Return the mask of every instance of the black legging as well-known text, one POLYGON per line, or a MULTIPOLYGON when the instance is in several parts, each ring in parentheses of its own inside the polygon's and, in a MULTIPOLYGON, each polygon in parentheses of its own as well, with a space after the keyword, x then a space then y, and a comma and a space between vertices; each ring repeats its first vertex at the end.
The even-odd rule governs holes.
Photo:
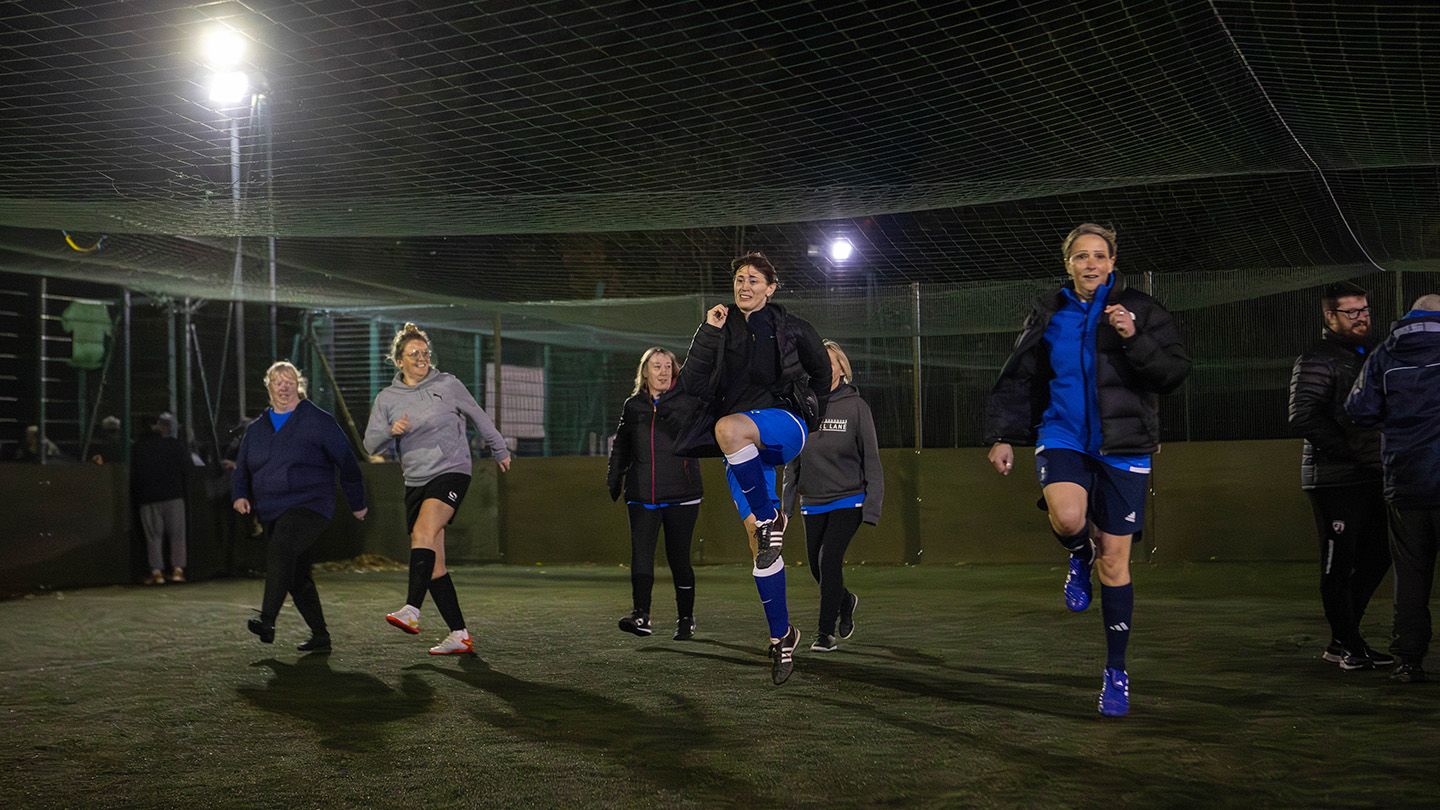
POLYGON ((273 625, 288 593, 292 596, 297 609, 314 634, 325 634, 327 630, 318 592, 311 574, 311 563, 307 552, 329 523, 329 519, 313 511, 302 508, 292 508, 273 521, 263 525, 268 543, 266 583, 261 612, 261 621, 273 625))
POLYGON ((690 562, 691 540, 699 512, 699 504, 670 506, 652 510, 636 504, 628 504, 631 531, 632 551, 631 563, 632 597, 634 608, 649 614, 651 607, 651 594, 654 581, 654 556, 660 530, 663 524, 667 559, 676 591, 677 617, 693 619, 695 575, 690 562))
POLYGON ((843 580, 843 566, 845 553, 862 521, 862 508, 842 508, 829 512, 804 516, 807 551, 811 573, 820 586, 819 633, 834 636, 842 604, 848 596, 843 580))
POLYGON ((1387 512, 1380 481, 1367 484, 1308 490, 1317 525, 1322 572, 1320 588, 1323 608, 1334 638, 1355 654, 1364 654, 1359 626, 1371 598, 1392 565, 1387 533, 1387 512))

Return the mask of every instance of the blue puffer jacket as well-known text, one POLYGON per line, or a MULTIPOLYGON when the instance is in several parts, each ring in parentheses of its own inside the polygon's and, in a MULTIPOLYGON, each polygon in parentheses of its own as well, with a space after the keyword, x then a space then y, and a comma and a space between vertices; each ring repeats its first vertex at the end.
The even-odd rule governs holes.
POLYGON ((1368 358, 1344 406, 1352 421, 1360 427, 1379 427, 1381 435, 1386 498, 1399 508, 1440 509, 1440 312, 1412 311, 1394 325, 1387 341, 1368 358))

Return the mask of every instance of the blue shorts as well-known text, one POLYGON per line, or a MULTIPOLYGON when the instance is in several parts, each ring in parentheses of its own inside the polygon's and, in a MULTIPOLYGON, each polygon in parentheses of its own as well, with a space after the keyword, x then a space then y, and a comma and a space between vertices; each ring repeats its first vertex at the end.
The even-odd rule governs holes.
MULTIPOLYGON (((763 449, 759 449, 759 459, 765 467, 765 478, 767 490, 776 509, 780 508, 779 498, 776 490, 775 467, 782 466, 800 454, 804 447, 807 435, 805 425, 788 410, 777 408, 742 412, 756 424, 763 449)), ((751 515, 752 511, 727 462, 726 471, 733 501, 742 519, 751 515)))
POLYGON ((1037 476, 1042 487, 1059 482, 1075 483, 1083 487, 1088 494, 1089 519, 1100 531, 1117 536, 1133 535, 1143 528, 1145 507, 1149 481, 1148 473, 1133 472, 1116 468, 1083 453, 1065 449, 1044 449, 1036 453, 1037 476))

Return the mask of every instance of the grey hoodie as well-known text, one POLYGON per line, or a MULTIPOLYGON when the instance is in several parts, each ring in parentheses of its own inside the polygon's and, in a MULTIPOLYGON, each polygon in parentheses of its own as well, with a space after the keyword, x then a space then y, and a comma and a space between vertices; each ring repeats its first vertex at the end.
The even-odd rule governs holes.
POLYGON ((795 515, 797 493, 805 504, 816 505, 863 493, 862 520, 875 526, 880 519, 883 501, 883 473, 878 451, 878 442, 870 410, 853 385, 841 384, 830 395, 820 429, 808 435, 804 451, 785 467, 782 510, 788 515, 795 515))
POLYGON ((413 387, 405 384, 401 372, 397 372, 392 384, 379 392, 372 407, 364 438, 365 449, 372 454, 379 453, 393 442, 407 486, 420 486, 442 474, 451 473, 471 474, 472 468, 465 423, 467 416, 499 462, 510 456, 503 437, 490 418, 460 381, 452 375, 432 368, 425 378, 413 387), (392 423, 408 415, 410 428, 400 437, 391 436, 390 429, 392 423))

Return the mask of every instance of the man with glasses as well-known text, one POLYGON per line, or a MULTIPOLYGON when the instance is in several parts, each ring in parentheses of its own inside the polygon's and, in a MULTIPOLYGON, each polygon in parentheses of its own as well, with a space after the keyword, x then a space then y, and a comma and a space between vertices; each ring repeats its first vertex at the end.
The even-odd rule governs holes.
POLYGON ((1395 659, 1368 646, 1360 631, 1360 623, 1370 599, 1390 567, 1386 511, 1382 488, 1380 432, 1355 426, 1344 411, 1345 401, 1369 352, 1371 319, 1366 290, 1349 281, 1327 285, 1322 294, 1322 313, 1325 325, 1320 338, 1294 365, 1289 394, 1289 424, 1293 434, 1304 439, 1301 464, 1301 485, 1310 499, 1318 531, 1321 568, 1320 592, 1324 613, 1331 630, 1331 640, 1321 657, 1347 671, 1393 665, 1395 659))

